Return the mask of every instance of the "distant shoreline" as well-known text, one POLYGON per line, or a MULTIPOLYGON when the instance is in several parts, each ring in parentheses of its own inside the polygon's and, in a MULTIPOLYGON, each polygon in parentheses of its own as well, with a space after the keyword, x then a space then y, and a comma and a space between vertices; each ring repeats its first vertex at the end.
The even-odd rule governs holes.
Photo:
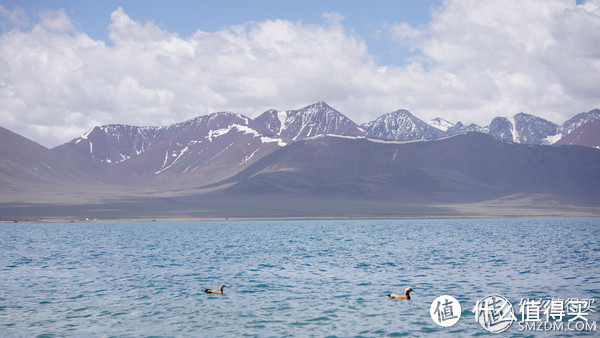
POLYGON ((55 219, 51 218, 37 219, 7 220, 0 220, 0 224, 17 224, 46 223, 50 224, 67 223, 81 224, 106 223, 146 223, 177 222, 181 223, 186 222, 257 222, 280 221, 331 221, 374 220, 415 220, 438 219, 454 219, 458 220, 463 219, 536 219, 540 218, 544 219, 561 218, 600 218, 600 214, 575 214, 565 215, 550 214, 546 215, 520 215, 516 216, 500 215, 486 215, 434 216, 408 217, 305 217, 223 217, 189 218, 182 217, 168 218, 126 218, 104 219, 92 219, 88 220, 76 219, 55 219))
POLYGON ((106 200, 99 203, 69 200, 51 203, 35 202, 0 202, 0 223, 86 223, 109 222, 181 222, 250 221, 337 220, 406 219, 473 219, 508 218, 589 218, 600 217, 600 205, 575 205, 538 197, 506 198, 490 201, 470 203, 420 203, 415 201, 411 203, 386 200, 359 200, 328 198, 308 198, 300 196, 244 196, 197 195, 165 198, 138 198, 124 202, 117 200, 106 200))

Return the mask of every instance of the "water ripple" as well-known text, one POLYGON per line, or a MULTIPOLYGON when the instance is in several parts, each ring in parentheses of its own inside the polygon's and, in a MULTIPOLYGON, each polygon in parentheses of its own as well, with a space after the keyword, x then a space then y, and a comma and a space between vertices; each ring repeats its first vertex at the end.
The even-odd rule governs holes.
POLYGON ((503 294, 516 302, 526 297, 600 298, 600 221, 596 219, 534 219, 530 220, 449 220, 305 221, 249 222, 41 224, 0 224, 0 336, 164 335, 169 336, 408 336, 429 334, 452 336, 479 335, 485 333, 473 319, 471 310, 477 300, 489 294, 503 294), (463 305, 463 319, 451 328, 445 329, 435 325, 428 314, 432 300, 443 294, 454 295, 463 305), (411 302, 389 300, 385 294, 402 292, 408 285, 414 288, 411 302), (228 284, 224 295, 205 295, 203 288, 216 288, 222 283, 228 284), (209 228, 213 236, 205 236, 209 228))

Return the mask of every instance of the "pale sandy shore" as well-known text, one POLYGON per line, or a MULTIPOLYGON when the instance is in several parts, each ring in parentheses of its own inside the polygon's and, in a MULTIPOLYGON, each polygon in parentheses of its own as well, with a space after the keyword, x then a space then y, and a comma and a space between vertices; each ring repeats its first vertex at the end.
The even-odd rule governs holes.
POLYGON ((486 212, 477 211, 469 214, 468 211, 474 211, 470 206, 462 206, 464 213, 443 215, 423 215, 404 217, 400 215, 396 216, 357 216, 347 217, 339 216, 321 217, 313 217, 309 216, 303 217, 154 217, 150 218, 144 217, 84 219, 76 218, 27 218, 11 220, 0 220, 0 224, 21 223, 127 223, 136 222, 140 223, 159 222, 221 222, 244 221, 281 221, 334 220, 383 220, 406 219, 490 219, 507 218, 511 219, 518 218, 524 219, 539 218, 595 218, 600 217, 600 210, 592 211, 564 211, 556 212, 550 211, 511 209, 499 210, 486 210, 486 212))
POLYGON ((312 198, 288 196, 209 196, 200 195, 160 198, 134 198, 119 200, 105 200, 101 202, 91 202, 61 201, 57 203, 9 202, 0 203, 0 223, 27 222, 172 222, 217 221, 249 221, 367 219, 420 219, 503 218, 549 218, 600 217, 600 206, 594 205, 561 203, 540 195, 523 197, 515 196, 489 201, 474 203, 410 203, 398 201, 379 201, 355 199, 344 199, 312 198))

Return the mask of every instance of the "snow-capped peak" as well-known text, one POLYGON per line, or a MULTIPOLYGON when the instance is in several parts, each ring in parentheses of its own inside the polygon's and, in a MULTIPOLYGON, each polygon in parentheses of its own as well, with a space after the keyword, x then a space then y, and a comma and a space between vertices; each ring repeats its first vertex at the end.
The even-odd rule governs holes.
POLYGON ((328 105, 324 102, 320 102, 295 110, 280 111, 272 110, 268 110, 254 120, 259 123, 275 134, 285 139, 292 140, 296 140, 314 136, 328 134, 349 135, 353 136, 360 135, 366 135, 365 131, 348 118, 328 105))
POLYGON ((409 140, 434 139, 443 136, 443 132, 437 128, 426 123, 413 115, 407 110, 401 109, 381 116, 375 120, 361 125, 372 135, 383 139, 394 140, 399 140, 404 141, 409 140))
POLYGON ((427 123, 431 126, 443 131, 447 131, 450 128, 454 126, 454 124, 446 120, 439 117, 432 119, 427 123))

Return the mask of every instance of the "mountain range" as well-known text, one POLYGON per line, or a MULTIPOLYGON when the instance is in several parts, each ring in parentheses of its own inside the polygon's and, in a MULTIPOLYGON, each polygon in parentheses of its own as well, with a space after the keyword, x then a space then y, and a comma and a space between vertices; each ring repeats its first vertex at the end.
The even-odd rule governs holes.
POLYGON ((510 118, 496 117, 488 126, 464 125, 439 118, 424 122, 405 110, 394 111, 362 125, 357 124, 322 101, 297 110, 285 111, 269 110, 254 119, 231 112, 219 112, 168 126, 142 127, 115 124, 95 127, 76 139, 51 150, 0 127, 0 219, 59 217, 70 219, 90 216, 103 218, 246 217, 403 217, 481 215, 488 214, 515 215, 598 212, 600 199, 600 152, 599 148, 600 109, 576 115, 561 126, 535 116, 521 113, 510 118))
MULTIPOLYGON (((379 138, 391 140, 414 140, 435 139, 474 131, 488 134, 505 141, 517 143, 540 145, 549 145, 554 144, 573 132, 576 128, 600 119, 600 109, 595 109, 586 113, 581 113, 568 120, 561 126, 530 114, 520 113, 509 118, 505 117, 495 117, 489 125, 483 127, 473 124, 465 126, 460 122, 454 124, 442 118, 434 118, 427 123, 419 119, 406 110, 399 110, 383 115, 375 120, 361 125, 371 135, 379 138)), ((587 146, 600 146, 598 143, 581 142, 575 144, 587 146)))

